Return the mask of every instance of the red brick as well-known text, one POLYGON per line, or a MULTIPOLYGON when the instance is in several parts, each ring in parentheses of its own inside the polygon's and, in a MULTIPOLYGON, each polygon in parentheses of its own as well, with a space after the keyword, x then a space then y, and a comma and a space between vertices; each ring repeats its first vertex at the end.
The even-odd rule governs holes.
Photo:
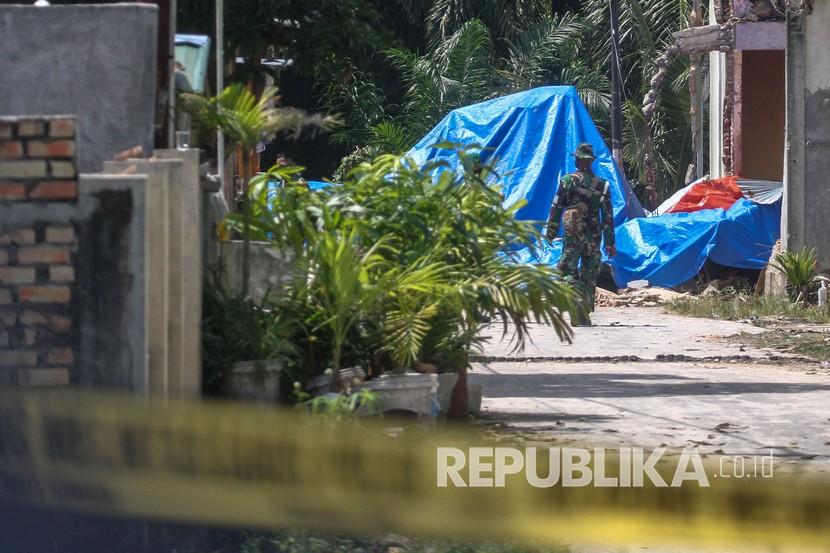
POLYGON ((55 138, 70 138, 75 136, 75 121, 71 119, 54 119, 49 122, 49 136, 55 138))
POLYGON ((50 322, 50 326, 53 331, 57 333, 65 333, 69 332, 72 328, 72 321, 70 318, 56 315, 51 315, 49 318, 50 322))
POLYGON ((29 141, 27 145, 27 152, 30 157, 68 158, 74 157, 75 149, 75 143, 71 140, 58 140, 54 141, 29 141))
POLYGON ((35 233, 33 229, 29 228, 24 228, 4 234, 0 234, 0 245, 11 244, 16 244, 20 245, 33 244, 35 243, 35 233))
POLYGON ((17 370, 16 375, 16 381, 19 386, 36 387, 59 386, 67 386, 69 383, 69 370, 65 368, 38 368, 36 369, 17 370))
POLYGON ((0 159, 15 159, 23 157, 24 148, 22 143, 18 141, 13 141, 11 142, 0 142, 0 159))
POLYGON ((46 263, 49 264, 68 264, 70 261, 70 249, 66 246, 40 245, 36 246, 22 247, 18 250, 17 258, 19 263, 24 264, 46 263))
POLYGON ((66 303, 70 301, 71 297, 71 293, 70 288, 63 286, 31 286, 27 287, 23 287, 18 290, 18 297, 21 302, 46 303, 66 303))
POLYGON ((16 325, 17 321, 17 314, 13 311, 9 309, 0 310, 0 327, 10 327, 16 325))
POLYGON ((73 161, 50 161, 49 164, 51 177, 57 179, 71 179, 77 176, 76 168, 73 161))
POLYGON ((31 284, 35 282, 35 271, 33 268, 21 267, 14 267, 6 266, 4 267, 0 267, 0 284, 31 284))
POLYGON ((26 189, 23 184, 15 183, 0 183, 0 201, 5 200, 22 200, 26 198, 26 189))
POLYGON ((39 183, 32 191, 29 196, 34 199, 70 199, 77 198, 78 193, 76 181, 68 181, 44 181, 39 183))
POLYGON ((20 316, 20 320, 21 324, 28 325, 33 325, 46 324, 48 320, 46 315, 40 313, 35 311, 29 310, 25 310, 20 316))
POLYGON ((74 355, 71 348, 63 348, 59 349, 53 349, 48 352, 47 357, 47 363, 51 365, 71 365, 74 361, 74 355))
POLYGON ((47 166, 45 160, 16 160, 12 161, 6 161, 0 164, 0 178, 20 179, 39 178, 43 178, 47 176, 47 166))
POLYGON ((65 244, 74 242, 75 236, 73 228, 70 226, 50 226, 46 228, 46 241, 52 243, 58 243, 65 244))
POLYGON ((4 351, 0 351, 0 366, 10 367, 27 366, 35 366, 37 363, 37 353, 33 351, 23 351, 8 350, 4 351))
POLYGON ((75 277, 73 266, 63 265, 56 265, 50 267, 49 274, 49 280, 52 282, 75 282, 75 277))
POLYGON ((45 133, 45 124, 41 121, 23 121, 18 124, 18 136, 25 137, 40 136, 45 133))

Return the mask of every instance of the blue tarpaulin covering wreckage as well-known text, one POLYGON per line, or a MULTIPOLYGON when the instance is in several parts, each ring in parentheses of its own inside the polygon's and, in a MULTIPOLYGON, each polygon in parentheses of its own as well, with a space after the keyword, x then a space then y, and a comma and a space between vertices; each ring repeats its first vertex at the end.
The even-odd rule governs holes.
MULTIPOLYGON (((572 153, 580 142, 592 143, 597 157, 593 167, 596 174, 610 183, 618 254, 614 259, 607 259, 618 286, 625 287, 629 281, 644 280, 655 286, 675 287, 695 277, 708 259, 722 265, 744 269, 763 269, 780 234, 781 200, 765 204, 757 203, 747 198, 740 199, 728 209, 711 209, 689 213, 670 213, 652 217, 647 214, 614 163, 610 152, 574 87, 558 86, 538 88, 454 110, 407 153, 419 164, 438 159, 446 160, 451 170, 460 171, 460 162, 454 151, 433 146, 445 142, 482 146, 482 161, 494 167, 500 181, 506 206, 523 199, 528 203, 516 213, 520 219, 545 222, 561 176, 576 170, 572 153)), ((544 242, 534 251, 527 249, 518 252, 520 261, 556 264, 561 254, 561 242, 544 242)))

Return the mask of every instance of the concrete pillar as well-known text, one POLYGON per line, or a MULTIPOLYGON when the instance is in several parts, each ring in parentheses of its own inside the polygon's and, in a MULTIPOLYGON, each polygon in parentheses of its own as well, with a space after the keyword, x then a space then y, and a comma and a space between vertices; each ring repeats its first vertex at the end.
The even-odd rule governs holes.
POLYGON ((170 332, 170 275, 169 266, 176 262, 170 258, 169 235, 170 216, 169 211, 169 183, 173 170, 178 165, 176 161, 136 159, 120 162, 104 162, 104 173, 121 173, 127 171, 146 176, 148 185, 147 204, 147 244, 148 270, 147 279, 149 371, 149 393, 156 397, 165 398, 169 397, 169 357, 171 346, 180 342, 180 337, 170 332))
POLYGON ((147 178, 139 175, 99 175, 81 174, 79 181, 79 205, 84 217, 80 224, 78 260, 80 347, 81 366, 78 382, 81 386, 126 389, 139 394, 147 393, 149 380, 148 363, 147 258, 145 249, 147 232, 146 209, 147 178))
POLYGON ((805 4, 803 10, 789 15, 787 25, 787 119, 785 191, 782 224, 782 243, 785 250, 797 250, 803 247, 815 247, 818 255, 819 269, 830 270, 830 215, 830 134, 830 48, 830 1, 814 2, 812 8, 805 4))
POLYGON ((174 361, 171 357, 170 370, 171 394, 175 397, 198 396, 201 391, 201 332, 203 275, 202 270, 202 243, 201 239, 202 219, 202 204, 199 161, 199 150, 155 150, 155 156, 160 159, 173 160, 177 163, 170 182, 169 196, 170 206, 170 257, 178 260, 178 267, 171 267, 171 295, 170 302, 171 324, 175 322, 181 333, 181 350, 174 361))

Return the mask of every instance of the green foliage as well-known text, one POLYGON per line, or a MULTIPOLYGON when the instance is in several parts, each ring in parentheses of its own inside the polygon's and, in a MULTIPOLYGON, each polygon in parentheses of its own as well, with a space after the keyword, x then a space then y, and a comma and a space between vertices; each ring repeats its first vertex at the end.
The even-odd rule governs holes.
POLYGON ((671 310, 684 315, 717 319, 736 320, 748 320, 759 326, 766 326, 769 322, 781 319, 804 320, 818 324, 830 324, 830 313, 827 309, 801 304, 795 304, 787 298, 756 296, 746 293, 740 293, 731 297, 717 296, 692 297, 675 300, 668 305, 671 310))
POLYGON ((389 49, 386 53, 392 63, 401 73, 406 92, 402 120, 409 134, 416 139, 428 132, 450 110, 483 100, 493 95, 492 85, 495 77, 491 37, 487 28, 480 21, 473 19, 463 24, 425 56, 419 56, 412 52, 400 49, 389 49))
POLYGON ((784 274, 788 282, 788 291, 792 300, 796 303, 807 301, 808 290, 816 275, 817 261, 815 248, 804 248, 795 252, 785 251, 776 254, 770 264, 775 269, 784 274))
POLYGON ((224 89, 218 96, 209 98, 196 94, 181 94, 184 108, 192 114, 198 124, 206 131, 222 130, 231 144, 240 145, 247 153, 254 149, 257 143, 266 139, 281 131, 299 132, 304 127, 310 125, 328 127, 335 123, 332 118, 308 114, 298 109, 276 106, 277 92, 275 88, 267 89, 258 97, 239 82, 224 89))
MULTIPOLYGON (((517 349, 525 346, 530 323, 550 324, 564 341, 572 336, 562 312, 573 309, 573 292, 546 266, 510 263, 505 251, 512 245, 534 245, 540 236, 533 223, 515 220, 520 204, 505 208, 498 190, 472 171, 472 155, 462 150, 463 164, 471 169, 461 176, 444 170, 436 180, 432 174, 443 165, 435 164, 419 167, 405 157, 386 155, 352 169, 339 186, 315 192, 298 185, 290 172, 274 170, 253 185, 251 230, 255 238, 266 239, 293 255, 296 271, 284 297, 279 298, 275 315, 293 330, 285 336, 304 350, 298 373, 309 377, 333 368, 333 379, 344 363, 359 363, 370 371, 407 367, 418 361, 435 362, 443 371, 463 367, 483 323, 500 320, 517 349), (259 184, 270 178, 284 183, 270 199, 259 184)), ((229 224, 239 229, 245 220, 231 216, 229 224)))
POLYGON ((357 417, 359 411, 370 414, 379 412, 381 404, 380 399, 375 393, 369 390, 362 390, 352 393, 329 396, 323 395, 298 403, 297 408, 307 410, 315 422, 336 423, 353 420, 357 417))
POLYGON ((231 290, 224 284, 221 269, 210 273, 203 290, 202 348, 203 368, 203 387, 207 394, 217 394, 227 373, 235 362, 278 358, 283 359, 295 359, 298 354, 297 348, 285 338, 285 329, 281 327, 283 320, 273 316, 267 297, 258 304, 231 290))
MULTIPOLYGON (((403 152, 452 109, 506 93, 547 85, 574 85, 602 132, 610 133, 610 40, 607 0, 586 0, 579 9, 554 13, 548 3, 531 0, 511 0, 488 2, 481 0, 397 0, 400 7, 425 37, 426 51, 422 53, 399 47, 386 49, 390 62, 399 71, 405 92, 400 106, 388 100, 401 85, 358 70, 351 73, 359 76, 336 92, 328 104, 356 114, 338 134, 351 148, 372 144, 387 152, 403 152)), ((688 26, 691 1, 667 0, 645 3, 632 0, 621 1, 620 72, 622 77, 625 122, 623 131, 626 172, 632 182, 645 182, 645 159, 649 156, 656 161, 658 197, 666 197, 685 184, 686 170, 692 160, 688 58, 681 56, 670 62, 667 78, 659 91, 652 129, 645 124, 641 104, 656 70, 655 61, 673 40, 671 34, 688 26)))

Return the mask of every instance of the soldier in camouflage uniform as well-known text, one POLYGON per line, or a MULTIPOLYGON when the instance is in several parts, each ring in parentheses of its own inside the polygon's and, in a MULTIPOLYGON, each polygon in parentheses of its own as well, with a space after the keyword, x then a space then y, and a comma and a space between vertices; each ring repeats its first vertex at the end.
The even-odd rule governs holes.
MULTIPOLYGON (((549 241, 557 237, 561 219, 564 224, 564 246, 558 269, 571 282, 575 282, 585 299, 586 312, 593 312, 596 285, 601 263, 601 241, 604 237, 606 251, 610 257, 616 256, 615 239, 609 184, 593 174, 591 166, 595 158, 591 144, 582 143, 575 152, 577 171, 562 178, 551 208, 547 234, 549 241)), ((587 314, 573 323, 578 326, 591 325, 587 314)))

